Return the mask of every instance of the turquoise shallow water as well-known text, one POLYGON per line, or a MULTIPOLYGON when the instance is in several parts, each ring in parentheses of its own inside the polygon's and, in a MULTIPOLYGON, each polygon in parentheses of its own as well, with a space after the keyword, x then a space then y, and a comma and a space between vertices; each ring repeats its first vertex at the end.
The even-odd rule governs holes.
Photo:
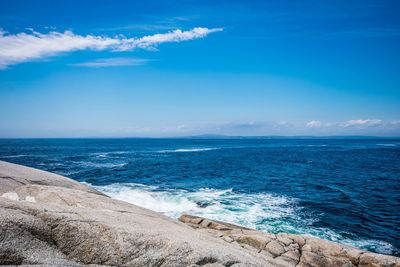
POLYGON ((0 160, 22 164, 58 173, 91 185, 115 198, 127 201, 165 214, 172 217, 178 217, 184 212, 243 225, 270 232, 288 232, 312 235, 382 253, 400 255, 400 139, 378 139, 92 139, 2 139, 0 143, 0 160))

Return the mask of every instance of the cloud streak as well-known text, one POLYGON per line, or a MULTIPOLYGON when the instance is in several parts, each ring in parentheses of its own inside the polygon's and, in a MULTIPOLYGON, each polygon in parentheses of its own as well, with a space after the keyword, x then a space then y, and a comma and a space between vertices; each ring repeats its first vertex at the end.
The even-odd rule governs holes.
POLYGON ((187 41, 206 37, 209 33, 219 32, 223 30, 222 28, 207 28, 199 27, 184 31, 178 29, 173 31, 145 36, 140 38, 112 37, 89 35, 76 35, 72 31, 58 32, 53 31, 45 34, 33 31, 29 33, 8 34, 0 29, 0 69, 4 69, 10 66, 29 61, 41 59, 67 52, 82 50, 87 50, 100 51, 104 50, 117 51, 130 51, 138 48, 155 50, 159 44, 166 43, 187 41))
POLYGON ((72 64, 72 66, 85 67, 90 67, 97 68, 108 67, 129 66, 139 66, 144 65, 150 61, 150 60, 146 59, 128 58, 101 58, 103 59, 98 59, 91 61, 74 64, 72 64))

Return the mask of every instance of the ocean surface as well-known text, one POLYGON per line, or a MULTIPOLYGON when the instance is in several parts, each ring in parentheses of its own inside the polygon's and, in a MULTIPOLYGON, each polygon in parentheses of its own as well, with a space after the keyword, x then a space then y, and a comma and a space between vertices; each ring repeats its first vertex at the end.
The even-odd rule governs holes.
POLYGON ((21 164, 57 173, 91 185, 114 198, 133 203, 177 218, 183 213, 193 214, 237 224, 269 232, 286 232, 311 235, 376 252, 400 256, 400 139, 187 139, 0 139, 0 160, 21 164))

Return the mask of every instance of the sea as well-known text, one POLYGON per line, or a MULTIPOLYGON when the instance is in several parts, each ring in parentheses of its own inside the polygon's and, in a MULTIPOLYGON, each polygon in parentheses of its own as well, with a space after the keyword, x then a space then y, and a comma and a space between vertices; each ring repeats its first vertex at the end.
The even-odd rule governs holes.
POLYGON ((94 187, 113 198, 125 201, 177 218, 183 213, 201 216, 232 223, 272 233, 284 232, 309 235, 350 245, 374 252, 400 256, 400 139, 346 138, 167 138, 116 138, 112 139, 0 139, 0 160, 29 166, 63 175, 94 187))

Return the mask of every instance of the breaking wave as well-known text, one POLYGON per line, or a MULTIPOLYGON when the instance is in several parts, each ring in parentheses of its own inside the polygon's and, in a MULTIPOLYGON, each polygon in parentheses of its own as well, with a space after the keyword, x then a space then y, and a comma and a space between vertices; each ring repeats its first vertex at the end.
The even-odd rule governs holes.
POLYGON ((396 249, 390 244, 386 242, 377 240, 350 239, 330 229, 313 227, 312 223, 319 220, 305 215, 302 208, 297 204, 297 200, 292 198, 264 193, 246 193, 236 192, 231 189, 221 190, 207 188, 203 188, 196 191, 191 191, 180 189, 169 189, 163 190, 156 186, 133 183, 115 183, 104 186, 92 186, 115 199, 124 201, 161 213, 173 218, 177 218, 184 213, 232 223, 267 232, 275 233, 282 232, 310 235, 358 247, 364 249, 373 249, 378 252, 388 254, 393 253, 396 249))
POLYGON ((189 149, 183 149, 167 150, 161 150, 156 152, 161 153, 177 153, 194 152, 198 152, 207 151, 216 150, 220 148, 191 148, 189 149))

